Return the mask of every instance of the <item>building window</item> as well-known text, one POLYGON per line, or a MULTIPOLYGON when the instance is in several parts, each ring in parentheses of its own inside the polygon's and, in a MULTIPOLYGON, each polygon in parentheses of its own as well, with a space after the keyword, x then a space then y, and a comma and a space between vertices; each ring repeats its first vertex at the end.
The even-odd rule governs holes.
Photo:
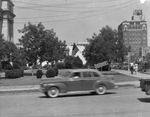
POLYGON ((146 30, 146 25, 143 25, 142 29, 145 30, 146 30))
POLYGON ((127 30, 127 25, 124 25, 124 30, 127 30))

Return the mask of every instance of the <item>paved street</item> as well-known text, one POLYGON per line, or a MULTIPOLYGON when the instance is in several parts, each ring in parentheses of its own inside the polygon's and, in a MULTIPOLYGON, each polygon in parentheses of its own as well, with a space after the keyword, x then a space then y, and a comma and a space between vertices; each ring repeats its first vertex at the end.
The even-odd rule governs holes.
POLYGON ((95 95, 87 93, 83 94, 76 94, 78 95, 73 94, 65 96, 61 96, 57 98, 51 99, 53 98, 46 98, 43 94, 39 92, 33 93, 11 94, 8 94, 0 95, 0 117, 148 117, 150 114, 150 97, 145 95, 146 94, 142 92, 141 93, 140 88, 133 88, 129 87, 131 88, 119 88, 107 93, 106 95, 95 95))

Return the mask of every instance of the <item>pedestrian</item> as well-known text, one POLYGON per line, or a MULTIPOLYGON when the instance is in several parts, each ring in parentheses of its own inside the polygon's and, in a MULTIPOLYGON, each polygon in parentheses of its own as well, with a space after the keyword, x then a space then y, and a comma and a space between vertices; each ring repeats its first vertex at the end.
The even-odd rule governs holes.
POLYGON ((134 65, 135 75, 138 71, 138 64, 136 64, 134 65))
POLYGON ((131 62, 130 67, 131 74, 133 74, 134 70, 133 62, 132 64, 131 62))

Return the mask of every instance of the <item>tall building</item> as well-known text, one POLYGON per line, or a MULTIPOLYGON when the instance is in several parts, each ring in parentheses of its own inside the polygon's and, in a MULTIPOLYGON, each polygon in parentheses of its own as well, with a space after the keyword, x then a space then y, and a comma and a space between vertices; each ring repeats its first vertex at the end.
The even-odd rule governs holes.
POLYGON ((2 25, 3 21, 2 8, 2 0, 0 0, 0 35, 2 32, 2 25))
POLYGON ((2 0, 2 4, 3 14, 3 19, 2 30, 2 34, 4 34, 4 38, 5 40, 13 42, 13 26, 15 14, 14 15, 14 10, 13 9, 14 5, 11 0, 2 0))
POLYGON ((140 9, 136 10, 134 10, 133 15, 131 19, 131 21, 123 21, 118 27, 118 34, 120 38, 123 42, 124 44, 128 49, 130 53, 130 57, 131 61, 133 61, 139 59, 141 56, 142 58, 142 48, 144 48, 148 46, 147 35, 147 23, 144 18, 143 15, 142 10, 140 9))

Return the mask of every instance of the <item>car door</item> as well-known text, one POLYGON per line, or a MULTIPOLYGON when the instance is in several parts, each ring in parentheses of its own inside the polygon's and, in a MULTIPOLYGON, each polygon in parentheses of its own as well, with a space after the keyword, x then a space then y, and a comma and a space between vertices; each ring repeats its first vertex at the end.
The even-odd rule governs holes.
POLYGON ((81 89, 81 76, 80 72, 73 72, 68 81, 67 83, 66 81, 66 84, 68 91, 80 91, 81 89))
POLYGON ((82 82, 81 87, 82 85, 82 90, 92 90, 93 88, 94 83, 98 80, 100 76, 98 76, 100 75, 95 72, 87 71, 83 72, 82 73, 82 82))

